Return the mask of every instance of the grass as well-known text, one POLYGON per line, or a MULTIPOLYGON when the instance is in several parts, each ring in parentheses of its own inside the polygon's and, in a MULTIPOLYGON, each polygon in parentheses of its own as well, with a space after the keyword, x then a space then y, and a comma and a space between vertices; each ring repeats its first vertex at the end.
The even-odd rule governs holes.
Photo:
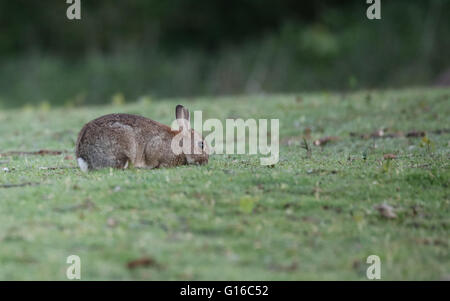
POLYGON ((449 233, 449 197, 450 90, 415 89, 399 91, 376 91, 345 94, 270 95, 260 96, 142 101, 131 104, 75 108, 28 107, 0 112, 0 168, 0 280, 66 280, 67 256, 75 254, 81 257, 82 280, 125 279, 164 280, 366 280, 366 258, 373 253, 381 258, 381 275, 383 280, 437 280, 450 278, 449 233), (280 162, 272 168, 260 165, 257 156, 235 155, 218 155, 211 157, 209 165, 153 170, 104 170, 84 174, 77 169, 73 154, 75 139, 81 126, 91 119, 110 112, 137 113, 170 124, 176 103, 186 104, 191 110, 203 110, 203 118, 280 118, 280 162), (43 149, 68 151, 59 155, 6 154, 11 151, 35 151, 43 149), (375 209, 380 203, 393 207, 396 218, 389 218, 375 209), (364 136, 382 128, 395 135, 390 138, 372 138, 364 136), (339 137, 323 146, 315 146, 312 141, 329 136, 339 137), (426 131, 426 138, 401 135, 413 131, 426 131), (303 145, 304 137, 312 152, 308 154, 303 145), (395 154, 395 159, 384 159, 385 154, 395 154), (15 188, 7 185, 26 185, 15 188))

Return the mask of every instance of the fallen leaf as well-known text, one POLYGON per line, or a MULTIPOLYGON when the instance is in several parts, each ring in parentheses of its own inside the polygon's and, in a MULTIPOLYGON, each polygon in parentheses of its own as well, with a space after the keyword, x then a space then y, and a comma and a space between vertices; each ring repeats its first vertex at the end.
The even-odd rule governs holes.
POLYGON ((249 214, 250 213, 253 211, 256 201, 256 199, 248 196, 246 196, 241 198, 239 204, 239 208, 241 212, 249 214))
POLYGON ((397 216, 395 212, 393 207, 385 203, 382 204, 378 205, 377 204, 374 208, 384 217, 388 219, 393 219, 397 218, 397 216))
POLYGON ((352 137, 355 137, 366 140, 370 138, 396 138, 400 138, 405 136, 404 132, 398 131, 399 132, 388 133, 388 129, 382 129, 369 133, 361 133, 351 132, 348 134, 352 137))
POLYGON ((322 146, 328 144, 330 142, 334 142, 339 140, 339 138, 337 137, 331 136, 327 136, 329 137, 323 137, 325 138, 318 139, 313 142, 315 146, 322 146))
POLYGON ((352 264, 352 268, 356 270, 358 270, 361 266, 361 260, 356 259, 354 260, 353 260, 352 264))
POLYGON ((284 265, 273 263, 269 265, 269 269, 277 271, 281 271, 292 272, 298 269, 298 263, 295 261, 292 262, 292 263, 288 265, 284 265))
POLYGON ((447 133, 450 133, 450 129, 439 129, 432 132, 435 133, 433 134, 439 135, 447 133))
POLYGON ((143 257, 138 259, 130 261, 127 264, 128 269, 135 269, 141 267, 160 267, 160 266, 153 258, 147 257, 143 257))
POLYGON ((422 238, 418 238, 417 240, 416 238, 416 242, 420 244, 429 245, 440 246, 447 247, 448 244, 443 240, 439 239, 422 238))
POLYGON ((380 138, 384 136, 385 134, 385 133, 384 129, 380 129, 374 132, 369 136, 372 138, 380 138))
POLYGON ((411 131, 406 134, 406 137, 424 137, 426 136, 426 132, 424 131, 411 131))
POLYGON ((383 156, 385 160, 395 159, 398 157, 394 154, 384 154, 384 156, 383 156))
POLYGON ((42 155, 59 155, 63 153, 62 151, 45 150, 40 150, 35 154, 42 155))

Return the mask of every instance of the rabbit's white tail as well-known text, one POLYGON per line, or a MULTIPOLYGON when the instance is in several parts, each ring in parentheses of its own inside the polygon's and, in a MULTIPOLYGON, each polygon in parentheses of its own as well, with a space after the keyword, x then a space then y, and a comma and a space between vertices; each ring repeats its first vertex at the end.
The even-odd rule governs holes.
POLYGON ((82 172, 88 172, 88 164, 84 159, 80 158, 78 158, 77 161, 80 168, 82 172))

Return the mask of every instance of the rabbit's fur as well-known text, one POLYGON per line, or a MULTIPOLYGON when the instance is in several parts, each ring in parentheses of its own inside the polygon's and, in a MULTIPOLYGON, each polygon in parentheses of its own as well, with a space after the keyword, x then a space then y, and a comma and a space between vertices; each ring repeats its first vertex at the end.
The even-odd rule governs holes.
POLYGON ((179 130, 174 130, 170 127, 141 116, 126 114, 117 114, 105 115, 86 124, 80 131, 76 145, 76 157, 81 170, 86 171, 93 169, 99 169, 109 167, 126 169, 130 164, 137 168, 149 168, 170 167, 188 164, 207 164, 209 149, 201 135, 190 128, 189 111, 179 104, 176 108, 176 116, 179 130), (175 136, 184 138, 194 142, 191 147, 191 151, 176 154, 171 147, 172 140, 175 136))

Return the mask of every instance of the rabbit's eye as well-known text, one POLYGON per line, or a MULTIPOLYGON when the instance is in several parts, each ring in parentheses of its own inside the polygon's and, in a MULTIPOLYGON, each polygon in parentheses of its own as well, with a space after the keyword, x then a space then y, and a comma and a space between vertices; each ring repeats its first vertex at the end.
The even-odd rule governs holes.
POLYGON ((198 145, 202 150, 204 148, 204 144, 203 141, 200 141, 198 144, 198 145))

